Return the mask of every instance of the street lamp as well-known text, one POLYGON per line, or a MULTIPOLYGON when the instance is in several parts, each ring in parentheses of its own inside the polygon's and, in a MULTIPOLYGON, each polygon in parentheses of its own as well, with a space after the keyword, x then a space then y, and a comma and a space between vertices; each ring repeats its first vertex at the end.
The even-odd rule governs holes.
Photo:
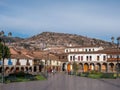
MULTIPOLYGON (((119 76, 119 68, 120 70, 119 63, 119 53, 118 51, 117 60, 117 79, 119 76)), ((120 39, 120 37, 118 37, 117 40, 117 48, 119 52, 120 39)))

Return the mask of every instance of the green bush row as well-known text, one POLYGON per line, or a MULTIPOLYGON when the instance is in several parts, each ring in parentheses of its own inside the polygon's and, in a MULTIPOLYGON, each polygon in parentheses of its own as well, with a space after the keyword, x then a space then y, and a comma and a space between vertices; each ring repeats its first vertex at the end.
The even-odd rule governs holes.
POLYGON ((114 79, 116 78, 116 75, 113 73, 105 73, 94 71, 90 72, 87 72, 79 73, 78 76, 87 77, 97 79, 103 78, 114 79))
MULTIPOLYGON (((8 76, 5 77, 5 83, 18 82, 24 82, 28 81, 41 80, 45 80, 44 76, 40 75, 33 75, 28 73, 20 72, 16 72, 18 73, 13 73, 8 76)), ((0 80, 1 82, 1 77, 0 80)))

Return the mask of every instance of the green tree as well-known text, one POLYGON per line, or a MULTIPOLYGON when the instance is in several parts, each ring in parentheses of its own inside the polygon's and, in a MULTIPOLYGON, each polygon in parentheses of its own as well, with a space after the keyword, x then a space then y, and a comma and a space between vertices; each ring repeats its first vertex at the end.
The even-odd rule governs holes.
POLYGON ((75 62, 73 62, 73 73, 76 74, 77 74, 79 67, 77 63, 75 62))
POLYGON ((111 37, 111 40, 113 44, 114 42, 114 37, 111 37))
POLYGON ((4 58, 10 58, 10 51, 8 47, 4 45, 0 42, 0 61, 3 55, 4 58))

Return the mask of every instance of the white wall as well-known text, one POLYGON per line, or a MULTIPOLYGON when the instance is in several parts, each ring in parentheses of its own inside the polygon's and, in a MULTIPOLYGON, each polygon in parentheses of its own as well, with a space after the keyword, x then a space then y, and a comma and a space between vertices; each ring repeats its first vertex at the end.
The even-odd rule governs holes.
POLYGON ((53 60, 51 60, 51 65, 57 66, 57 61, 53 60))
POLYGON ((67 53, 67 51, 70 52, 86 52, 87 49, 87 52, 95 51, 103 50, 103 48, 101 47, 81 47, 79 48, 67 48, 65 49, 65 53, 67 53), (89 51, 89 50, 90 50, 91 51, 89 51))
MULTIPOLYGON (((26 65, 27 59, 19 59, 20 64, 22 65, 26 65)), ((17 59, 11 59, 12 65, 16 65, 17 59)), ((8 65, 8 63, 9 59, 5 59, 4 61, 4 65, 8 65)), ((29 60, 30 66, 34 65, 33 64, 33 60, 29 60)))
POLYGON ((20 59, 20 61, 19 59, 20 65, 26 65, 27 60, 24 59, 20 59))
MULTIPOLYGON (((87 61, 87 57, 86 59, 87 55, 89 58, 88 59, 89 63, 91 61, 92 62, 93 61, 97 61, 97 62, 101 61, 106 61, 107 59, 107 54, 69 54, 68 57, 68 61, 71 62, 70 57, 71 56, 75 56, 75 61, 76 61, 80 62, 81 61, 81 56, 83 56, 83 60, 82 61, 88 62, 87 61), (103 57, 106 56, 106 60, 103 60, 103 57), (99 58, 99 61, 97 60, 97 56, 99 56, 100 60, 99 58), (80 56, 80 60, 78 60, 78 56, 80 56), (90 61, 90 55, 92 57, 90 61)), ((72 59, 72 61, 73 61, 73 60, 72 59)))
MULTIPOLYGON (((12 65, 15 65, 16 63, 16 59, 11 59, 12 65)), ((8 65, 8 63, 9 59, 5 59, 4 61, 4 65, 8 65)))
POLYGON ((33 64, 33 60, 29 60, 30 66, 34 65, 33 64))

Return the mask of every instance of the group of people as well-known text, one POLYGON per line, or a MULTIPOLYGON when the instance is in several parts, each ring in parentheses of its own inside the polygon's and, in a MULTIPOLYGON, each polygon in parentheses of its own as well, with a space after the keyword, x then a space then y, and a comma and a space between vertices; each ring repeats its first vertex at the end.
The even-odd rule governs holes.
POLYGON ((56 72, 56 70, 55 69, 52 69, 48 70, 48 73, 53 73, 53 76, 56 72))

